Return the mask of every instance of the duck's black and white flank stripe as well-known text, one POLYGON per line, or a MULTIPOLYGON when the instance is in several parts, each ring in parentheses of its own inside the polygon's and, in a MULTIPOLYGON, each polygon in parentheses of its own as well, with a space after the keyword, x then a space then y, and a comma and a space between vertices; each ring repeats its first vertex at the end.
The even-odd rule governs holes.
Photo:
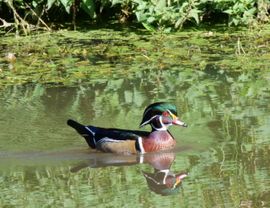
POLYGON ((142 137, 146 137, 151 133, 144 131, 135 131, 119 129, 105 128, 96 127, 92 126, 85 126, 73 120, 69 119, 67 122, 67 124, 75 129, 80 135, 84 137, 89 146, 94 149, 100 150, 106 152, 115 152, 133 154, 137 152, 140 153, 145 153, 142 142, 142 137))

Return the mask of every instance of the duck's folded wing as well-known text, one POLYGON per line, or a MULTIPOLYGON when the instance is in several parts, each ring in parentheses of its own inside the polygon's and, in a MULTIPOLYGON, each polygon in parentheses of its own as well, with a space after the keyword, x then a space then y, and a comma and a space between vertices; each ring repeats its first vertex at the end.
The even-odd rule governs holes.
POLYGON ((75 129, 80 135, 84 137, 86 141, 91 148, 100 150, 106 152, 127 153, 144 152, 142 144, 142 138, 148 136, 150 132, 140 131, 136 131, 120 129, 113 129, 103 128, 92 126, 85 126, 75 121, 70 119, 67 124, 75 129))
POLYGON ((140 131, 136 131, 117 129, 107 129, 100 128, 96 129, 96 137, 95 135, 96 143, 96 149, 106 152, 120 153, 133 154, 137 152, 143 152, 142 139, 144 137, 149 135, 149 133, 148 132, 140 131))

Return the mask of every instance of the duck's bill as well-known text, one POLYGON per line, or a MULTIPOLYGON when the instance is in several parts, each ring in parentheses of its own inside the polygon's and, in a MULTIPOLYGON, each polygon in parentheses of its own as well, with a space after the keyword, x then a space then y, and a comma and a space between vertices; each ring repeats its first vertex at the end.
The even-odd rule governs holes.
POLYGON ((184 127, 188 127, 188 125, 184 122, 178 119, 178 118, 174 120, 173 119, 173 124, 176 125, 184 127))

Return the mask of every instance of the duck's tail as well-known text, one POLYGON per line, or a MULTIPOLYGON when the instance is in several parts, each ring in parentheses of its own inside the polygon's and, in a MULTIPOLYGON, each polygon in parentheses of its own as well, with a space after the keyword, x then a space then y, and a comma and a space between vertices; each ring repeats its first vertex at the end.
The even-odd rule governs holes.
POLYGON ((90 127, 86 126, 83 125, 71 119, 70 118, 67 122, 67 124, 76 130, 81 136, 85 138, 86 141, 91 148, 96 148, 95 140, 94 136, 95 138, 95 133, 90 127))

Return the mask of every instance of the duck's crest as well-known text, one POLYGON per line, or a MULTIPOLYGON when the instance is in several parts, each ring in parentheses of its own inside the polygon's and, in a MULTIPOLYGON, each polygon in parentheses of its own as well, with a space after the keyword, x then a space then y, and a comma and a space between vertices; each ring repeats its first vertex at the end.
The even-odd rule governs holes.
POLYGON ((143 116, 143 118, 140 124, 141 128, 143 126, 151 123, 152 119, 159 115, 162 115, 162 113, 169 110, 172 113, 177 116, 177 112, 176 107, 175 105, 167 102, 157 102, 148 106, 145 110, 143 116))

